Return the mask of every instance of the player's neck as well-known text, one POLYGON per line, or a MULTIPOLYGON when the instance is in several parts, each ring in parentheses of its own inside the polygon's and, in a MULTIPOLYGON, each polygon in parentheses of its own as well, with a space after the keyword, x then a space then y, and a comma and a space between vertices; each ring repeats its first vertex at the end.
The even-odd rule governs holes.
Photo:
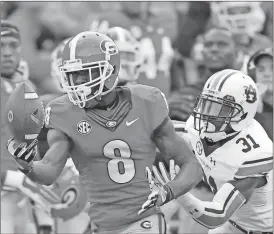
POLYGON ((115 90, 111 92, 110 93, 103 96, 102 99, 101 99, 96 107, 96 108, 105 110, 109 110, 114 109, 117 105, 119 101, 119 97, 117 91, 115 90))

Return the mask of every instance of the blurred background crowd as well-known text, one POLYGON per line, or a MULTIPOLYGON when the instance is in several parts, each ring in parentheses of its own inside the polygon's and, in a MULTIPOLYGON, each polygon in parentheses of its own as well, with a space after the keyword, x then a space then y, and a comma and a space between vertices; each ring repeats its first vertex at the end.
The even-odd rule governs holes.
MULTIPOLYGON (((143 64, 144 68, 136 82, 158 87, 166 94, 170 109, 170 118, 176 120, 186 120, 190 115, 197 96, 201 91, 206 81, 213 73, 226 68, 241 70, 249 74, 257 82, 260 93, 260 107, 256 116, 257 120, 264 126, 271 139, 273 139, 273 93, 272 89, 273 69, 273 54, 272 50, 273 38, 273 2, 155 2, 120 2, 1 2, 1 19, 7 19, 15 23, 20 30, 22 47, 22 54, 29 67, 29 78, 35 85, 39 95, 54 92, 56 81, 52 74, 52 52, 60 42, 82 31, 91 30, 104 32, 108 28, 118 26, 129 30, 136 39, 141 42, 145 59, 143 64)), ((183 211, 179 210, 174 214, 170 214, 171 222, 169 223, 172 233, 178 233, 182 222, 176 222, 185 218, 183 211)), ((189 225, 189 232, 197 233, 204 229, 199 228, 195 229, 189 225)), ((200 185, 198 191, 207 191, 206 185, 200 185)), ((184 226, 184 233, 188 231, 184 226)))

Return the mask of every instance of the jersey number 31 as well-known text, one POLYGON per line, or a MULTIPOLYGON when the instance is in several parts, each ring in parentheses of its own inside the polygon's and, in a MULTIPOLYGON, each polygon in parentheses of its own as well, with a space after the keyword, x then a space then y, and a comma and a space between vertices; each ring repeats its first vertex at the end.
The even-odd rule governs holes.
POLYGON ((237 144, 241 142, 244 147, 242 150, 242 152, 246 153, 252 150, 252 148, 255 149, 260 147, 260 145, 256 143, 254 139, 249 134, 244 138, 240 138, 236 141, 236 145, 237 144), (248 141, 249 139, 250 143, 248 141))

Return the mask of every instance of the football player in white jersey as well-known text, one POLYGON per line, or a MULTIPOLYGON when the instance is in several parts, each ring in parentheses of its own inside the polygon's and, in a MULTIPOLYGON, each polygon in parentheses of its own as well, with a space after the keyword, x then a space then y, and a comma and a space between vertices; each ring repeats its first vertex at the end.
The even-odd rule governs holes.
MULTIPOLYGON (((190 192, 176 200, 192 215, 196 221, 210 229, 209 233, 273 233, 272 210, 273 203, 272 199, 273 195, 273 161, 272 142, 262 127, 254 118, 258 104, 258 91, 254 82, 250 77, 239 71, 226 69, 211 76, 206 83, 202 92, 197 99, 192 116, 187 120, 186 124, 175 123, 175 129, 181 130, 181 136, 188 141, 204 171, 204 179, 210 186, 215 195, 212 201, 203 201, 195 198, 190 192)), ((156 167, 152 167, 156 180, 152 177, 148 168, 150 184, 154 184, 158 180, 162 185, 173 179, 174 175, 169 176, 162 166, 160 174, 156 167)), ((169 172, 175 173, 173 161, 169 172)), ((158 188, 154 186, 154 190, 158 188)))
POLYGON ((136 81, 139 77, 140 72, 142 67, 143 67, 145 58, 141 51, 141 43, 137 41, 131 33, 131 32, 121 27, 112 27, 107 30, 106 35, 110 37, 114 41, 118 48, 120 52, 121 66, 119 76, 118 86, 123 86, 132 84, 136 84, 136 81))

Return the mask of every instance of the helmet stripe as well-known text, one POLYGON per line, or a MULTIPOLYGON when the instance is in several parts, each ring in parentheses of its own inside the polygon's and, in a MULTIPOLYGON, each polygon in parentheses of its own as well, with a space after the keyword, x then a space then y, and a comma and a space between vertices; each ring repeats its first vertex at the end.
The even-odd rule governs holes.
POLYGON ((208 88, 212 90, 216 90, 220 91, 220 87, 218 90, 218 84, 221 84, 223 87, 223 84, 225 81, 226 80, 230 77, 230 75, 234 74, 237 71, 233 70, 228 69, 221 71, 212 76, 209 86, 208 84, 208 88))
POLYGON ((232 71, 228 70, 230 71, 226 70, 222 70, 224 71, 221 71, 215 74, 213 78, 212 76, 212 80, 209 88, 213 90, 217 89, 217 86, 219 82, 229 71, 229 73, 232 71))
POLYGON ((237 71, 232 71, 232 72, 226 75, 220 82, 220 84, 218 90, 220 92, 226 80, 232 76, 233 75, 237 73, 237 71))
POLYGON ((69 44, 70 50, 70 60, 75 60, 76 58, 75 59, 76 49, 77 43, 81 36, 82 38, 82 34, 86 33, 87 32, 83 32, 81 33, 80 33, 73 38, 69 44))
POLYGON ((216 76, 217 78, 221 72, 218 72, 216 73, 210 77, 208 81, 207 80, 208 85, 207 83, 207 88, 210 88, 211 85, 212 87, 215 80, 216 76))

